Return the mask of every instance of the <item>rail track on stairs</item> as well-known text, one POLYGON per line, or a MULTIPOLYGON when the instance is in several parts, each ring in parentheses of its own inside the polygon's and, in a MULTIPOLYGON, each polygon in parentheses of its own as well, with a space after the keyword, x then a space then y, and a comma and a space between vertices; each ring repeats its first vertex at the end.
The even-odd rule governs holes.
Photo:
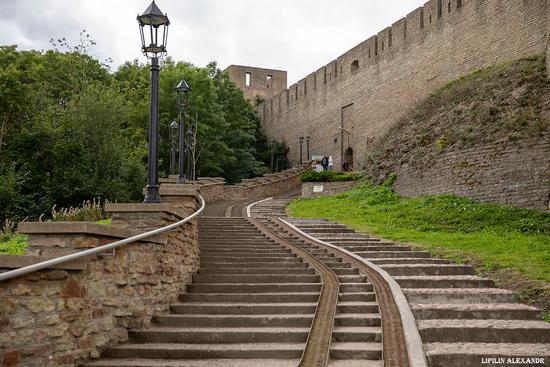
POLYGON ((149 329, 129 331, 129 343, 108 348, 101 359, 88 363, 88 367, 138 366, 223 367, 309 367, 407 367, 479 366, 483 356, 550 356, 550 330, 544 322, 536 321, 537 309, 515 303, 510 292, 492 288, 488 280, 475 276, 470 268, 433 258, 429 254, 358 233, 344 226, 324 220, 302 220, 285 217, 285 207, 296 193, 288 197, 259 200, 225 200, 208 204, 199 222, 200 269, 167 314, 157 316, 149 329))
MULTIPOLYGON (((383 325, 389 324, 384 305, 368 275, 336 252, 314 245, 305 238, 297 236, 279 223, 263 218, 246 217, 247 207, 253 200, 227 200, 208 204, 203 215, 199 220, 200 268, 177 302, 171 305, 169 314, 155 316, 152 327, 146 329, 130 330, 128 343, 108 348, 100 359, 87 363, 88 367, 143 366, 170 366, 193 367, 213 366, 242 367, 338 366, 355 367, 409 366, 408 357, 401 341, 395 342, 395 349, 388 348, 390 337, 384 338, 383 325)), ((285 205, 274 204, 271 210, 279 213, 285 205)))

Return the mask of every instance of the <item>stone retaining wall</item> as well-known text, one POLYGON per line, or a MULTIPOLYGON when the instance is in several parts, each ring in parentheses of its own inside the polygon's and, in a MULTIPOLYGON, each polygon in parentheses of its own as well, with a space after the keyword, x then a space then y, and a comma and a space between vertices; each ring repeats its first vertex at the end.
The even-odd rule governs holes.
POLYGON ((326 196, 335 195, 347 191, 351 190, 356 186, 356 181, 346 181, 344 182, 308 182, 302 183, 302 197, 309 197, 326 196))
MULTIPOLYGON (((153 315, 167 313, 170 304, 175 302, 198 268, 199 258, 196 220, 175 230, 149 240, 122 246, 114 252, 90 257, 83 261, 36 272, 20 277, 0 282, 0 362, 7 366, 76 366, 81 360, 100 357, 101 349, 128 340, 128 328, 140 328, 149 326, 153 315)), ((134 233, 126 227, 145 230, 170 224, 185 217, 198 208, 196 197, 185 197, 177 207, 171 204, 111 204, 107 208, 113 215, 113 225, 109 226, 81 223, 31 223, 20 226, 20 232, 28 233, 33 255, 15 256, 32 262, 46 259, 48 254, 65 253, 110 242, 134 233)), ((14 256, 0 255, 0 272, 22 265, 14 256)))
POLYGON ((422 167, 403 166, 396 168, 397 178, 395 189, 401 194, 408 196, 415 196, 425 194, 436 194, 451 193, 468 197, 478 200, 542 210, 549 210, 550 196, 550 133, 540 138, 515 142, 507 141, 457 151, 445 152, 438 156, 433 164, 426 168, 422 167))

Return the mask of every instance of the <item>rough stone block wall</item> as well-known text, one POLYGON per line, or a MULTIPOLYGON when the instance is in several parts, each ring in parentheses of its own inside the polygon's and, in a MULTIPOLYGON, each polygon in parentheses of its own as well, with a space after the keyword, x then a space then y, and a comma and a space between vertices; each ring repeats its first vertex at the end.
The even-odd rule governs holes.
POLYGON ((308 182, 302 183, 302 190, 301 197, 309 197, 326 196, 335 195, 347 191, 351 190, 355 187, 356 183, 355 181, 350 181, 346 182, 308 182), (323 186, 323 192, 314 192, 314 186, 323 186))
POLYGON ((397 179, 395 187, 398 193, 408 196, 416 196, 424 194, 436 194, 451 193, 468 197, 479 200, 542 210, 549 210, 550 197, 550 134, 546 134, 542 138, 515 142, 505 141, 483 146, 440 154, 429 168, 401 167, 396 169, 397 179))
POLYGON ((332 155, 336 169, 341 168, 342 144, 347 148, 348 138, 338 127, 343 127, 350 132, 349 143, 354 151, 356 169, 374 142, 407 110, 433 90, 447 82, 481 68, 533 54, 545 52, 548 41, 549 0, 454 0, 441 2, 432 0, 389 27, 363 42, 318 70, 258 107, 258 114, 268 137, 287 142, 290 149, 289 158, 296 162, 299 158, 299 136, 311 136, 311 153, 315 155, 332 155))
MULTIPOLYGON (((167 313, 170 305, 176 301, 198 267, 198 247, 196 223, 188 223, 178 230, 167 233, 163 243, 143 242, 126 245, 116 250, 115 256, 102 256, 88 261, 86 269, 80 270, 59 269, 38 271, 24 276, 0 282, 0 361, 2 365, 17 366, 76 366, 82 360, 99 357, 101 349, 128 340, 128 328, 140 328, 149 326, 153 315, 167 313)), ((181 217, 163 213, 132 213, 131 218, 134 224, 141 223, 143 229, 153 226, 170 224, 181 217)), ((67 241, 62 234, 51 234, 50 237, 62 243, 67 241)))
POLYGON ((222 200, 224 196, 224 183, 217 183, 215 184, 211 184, 203 185, 199 187, 199 192, 201 196, 203 196, 204 199, 207 203, 215 201, 222 200))
POLYGON ((257 96, 262 97, 264 100, 270 98, 279 93, 287 88, 287 73, 286 71, 245 66, 239 65, 231 65, 223 71, 227 72, 230 78, 243 92, 247 100, 254 102, 257 96), (246 76, 249 72, 250 80, 250 85, 246 85, 246 76))

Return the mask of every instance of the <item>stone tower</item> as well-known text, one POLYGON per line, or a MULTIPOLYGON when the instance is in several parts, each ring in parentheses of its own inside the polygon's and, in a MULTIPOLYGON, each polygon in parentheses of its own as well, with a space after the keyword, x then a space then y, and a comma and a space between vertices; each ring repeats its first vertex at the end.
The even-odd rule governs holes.
POLYGON ((252 103, 259 97, 264 100, 268 99, 280 93, 287 88, 287 73, 286 71, 253 67, 237 65, 231 65, 224 70, 224 71, 228 73, 231 80, 243 91, 245 98, 252 103))

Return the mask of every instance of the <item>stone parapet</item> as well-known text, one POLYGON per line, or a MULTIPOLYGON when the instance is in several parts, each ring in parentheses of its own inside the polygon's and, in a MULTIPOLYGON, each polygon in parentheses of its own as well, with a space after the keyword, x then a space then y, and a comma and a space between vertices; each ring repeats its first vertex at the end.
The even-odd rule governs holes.
MULTIPOLYGON (((84 360, 99 357, 102 349, 127 340, 129 328, 143 328, 149 326, 153 316, 168 312, 169 305, 177 301, 179 295, 191 281, 192 274, 198 269, 199 259, 196 221, 192 221, 163 235, 119 247, 115 251, 60 266, 56 269, 48 269, 0 282, 0 363, 12 366, 75 366, 84 360)), ((30 236, 31 248, 41 253, 48 253, 54 248, 69 251, 96 246, 138 233, 145 230, 165 226, 183 218, 198 208, 197 196, 185 195, 177 207, 170 204, 109 204, 107 209, 113 217, 113 225, 107 226, 90 223, 28 223, 19 227, 30 236)), ((24 255, 0 255, 0 273, 16 266, 46 260, 50 256, 24 255)))

